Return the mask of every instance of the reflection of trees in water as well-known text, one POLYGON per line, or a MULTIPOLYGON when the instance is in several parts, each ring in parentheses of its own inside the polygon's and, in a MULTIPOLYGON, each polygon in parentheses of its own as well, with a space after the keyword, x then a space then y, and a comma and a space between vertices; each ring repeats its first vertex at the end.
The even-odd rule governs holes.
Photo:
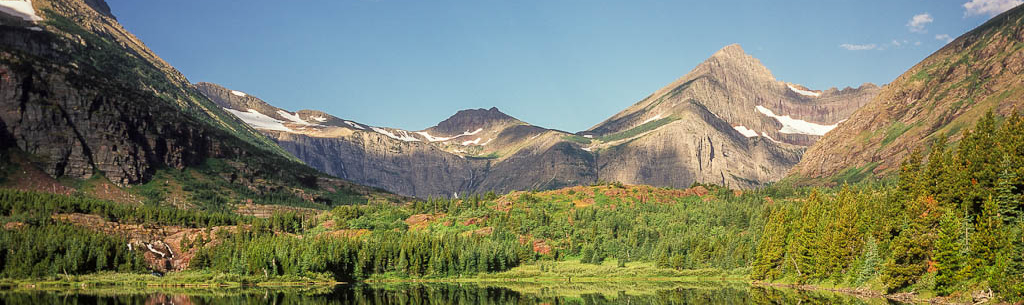
POLYGON ((855 297, 825 292, 805 291, 736 285, 710 285, 706 287, 689 285, 668 289, 642 292, 622 290, 620 286, 610 286, 607 291, 592 287, 578 293, 559 288, 525 291, 544 291, 540 292, 520 292, 509 288, 487 287, 474 284, 399 284, 386 286, 357 285, 353 286, 339 286, 332 289, 289 289, 285 290, 261 289, 211 290, 174 292, 137 292, 126 294, 108 291, 93 294, 83 293, 28 291, 0 292, 0 304, 98 304, 153 305, 162 304, 205 305, 273 304, 284 305, 317 304, 358 305, 413 304, 419 305, 438 304, 514 304, 518 305, 547 304, 557 305, 566 304, 593 305, 616 304, 831 304, 888 304, 887 300, 863 300, 855 297))

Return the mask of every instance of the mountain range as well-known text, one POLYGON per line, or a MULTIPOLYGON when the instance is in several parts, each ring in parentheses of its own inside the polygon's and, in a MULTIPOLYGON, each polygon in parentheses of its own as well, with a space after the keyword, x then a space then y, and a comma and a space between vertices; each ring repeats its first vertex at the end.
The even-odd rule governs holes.
POLYGON ((868 83, 856 88, 817 90, 776 79, 768 68, 737 45, 727 45, 685 75, 585 131, 570 132, 535 126, 493 108, 461 110, 434 126, 416 131, 369 125, 316 110, 287 111, 237 89, 206 83, 193 84, 122 27, 102 0, 39 0, 5 10, 0 16, 0 140, 5 186, 66 192, 70 189, 99 189, 94 183, 132 190, 114 197, 130 202, 180 200, 230 205, 224 202, 282 203, 319 206, 374 200, 401 201, 412 197, 455 197, 459 194, 549 189, 607 181, 668 187, 688 187, 695 183, 717 184, 736 189, 756 188, 791 176, 815 183, 835 181, 835 177, 887 176, 911 150, 926 149, 935 138, 959 139, 961 131, 989 110, 1003 116, 1019 109, 1022 92, 1021 7, 1011 10, 958 38, 883 88, 868 83), (198 185, 218 185, 227 191, 209 193, 198 185))
POLYGON ((779 81, 758 60, 745 53, 738 44, 721 49, 689 73, 619 113, 585 131, 573 133, 535 126, 510 116, 495 108, 463 110, 432 127, 418 131, 370 126, 315 110, 286 111, 243 92, 208 83, 195 84, 204 95, 275 141, 286 150, 314 168, 341 178, 411 196, 455 196, 459 193, 507 192, 514 190, 548 189, 606 181, 684 188, 696 183, 712 183, 737 188, 752 188, 781 179, 798 162, 804 150, 876 95, 880 88, 870 83, 857 88, 812 90, 798 84, 779 81))

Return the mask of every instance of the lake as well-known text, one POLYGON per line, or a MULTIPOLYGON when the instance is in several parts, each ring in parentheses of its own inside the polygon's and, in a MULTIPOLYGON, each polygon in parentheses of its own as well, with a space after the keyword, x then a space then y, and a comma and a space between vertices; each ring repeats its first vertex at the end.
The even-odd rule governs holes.
POLYGON ((206 289, 174 288, 119 288, 30 290, 17 289, 0 291, 0 304, 176 304, 180 305, 257 304, 520 304, 760 304, 899 304, 882 298, 861 298, 850 295, 816 291, 804 291, 754 286, 738 283, 625 282, 621 283, 556 283, 534 284, 512 283, 462 284, 368 284, 290 288, 226 288, 206 289))

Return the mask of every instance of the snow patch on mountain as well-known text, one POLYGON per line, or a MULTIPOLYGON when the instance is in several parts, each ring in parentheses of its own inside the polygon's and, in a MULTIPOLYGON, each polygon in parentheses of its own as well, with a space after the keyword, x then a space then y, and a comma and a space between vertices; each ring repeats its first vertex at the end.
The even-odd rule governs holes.
POLYGON ((477 138, 474 140, 461 142, 463 146, 474 145, 479 145, 481 138, 477 138))
POLYGON ((650 122, 655 121, 662 118, 662 114, 659 114, 646 120, 639 125, 641 125, 646 124, 650 122))
POLYGON ((379 133, 387 136, 394 139, 407 142, 419 142, 420 140, 410 135, 407 131, 403 130, 396 130, 396 133, 389 132, 389 131, 381 128, 375 127, 371 127, 372 130, 379 133))
POLYGON ((480 128, 472 132, 468 131, 461 134, 449 137, 435 137, 424 131, 416 132, 415 133, 420 135, 427 139, 430 142, 442 142, 447 141, 458 138, 464 136, 472 136, 484 130, 480 128))
POLYGON ((277 113, 286 119, 290 121, 298 124, 307 125, 314 125, 302 119, 298 116, 299 115, 292 114, 286 111, 280 110, 278 110, 277 113))
POLYGON ((0 12, 19 18, 25 21, 36 22, 44 20, 36 14, 30 0, 0 0, 0 12))
POLYGON ((751 138, 749 137, 754 137, 758 136, 757 132, 747 128, 744 126, 734 126, 733 128, 740 133, 746 137, 751 138))
POLYGON ((322 116, 319 116, 310 118, 318 122, 323 122, 327 121, 327 118, 322 116))
POLYGON ((255 128, 260 129, 293 132, 293 130, 283 125, 284 121, 278 120, 263 114, 253 109, 249 109, 245 112, 227 108, 223 108, 237 117, 247 124, 255 128))
POLYGON ((435 137, 424 131, 419 131, 421 132, 414 132, 424 137, 428 142, 441 142, 450 140, 453 137, 435 137))
POLYGON ((828 125, 824 125, 813 123, 798 119, 793 118, 787 115, 783 116, 777 115, 771 110, 759 105, 755 107, 756 111, 775 119, 784 126, 779 132, 787 134, 800 134, 821 136, 825 134, 829 131, 835 128, 839 124, 828 125))
POLYGON ((240 91, 232 90, 231 93, 232 94, 236 96, 243 97, 249 96, 245 93, 240 91))
POLYGON ((787 84, 787 87, 794 92, 805 96, 816 97, 820 97, 821 93, 812 91, 804 90, 795 87, 791 85, 787 84))
POLYGON ((358 124, 350 121, 345 121, 343 122, 350 126, 356 129, 364 130, 366 128, 364 128, 358 124))

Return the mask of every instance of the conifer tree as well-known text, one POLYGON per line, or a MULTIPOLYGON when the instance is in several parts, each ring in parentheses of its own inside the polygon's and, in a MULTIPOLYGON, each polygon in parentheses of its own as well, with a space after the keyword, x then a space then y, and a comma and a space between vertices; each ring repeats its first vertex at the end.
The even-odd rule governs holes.
POLYGON ((934 257, 936 264, 937 271, 936 278, 936 289, 939 294, 944 295, 948 295, 956 290, 963 281, 962 264, 963 260, 961 239, 962 235, 962 226, 961 219, 955 215, 954 211, 946 211, 940 219, 938 237, 935 244, 934 257))

